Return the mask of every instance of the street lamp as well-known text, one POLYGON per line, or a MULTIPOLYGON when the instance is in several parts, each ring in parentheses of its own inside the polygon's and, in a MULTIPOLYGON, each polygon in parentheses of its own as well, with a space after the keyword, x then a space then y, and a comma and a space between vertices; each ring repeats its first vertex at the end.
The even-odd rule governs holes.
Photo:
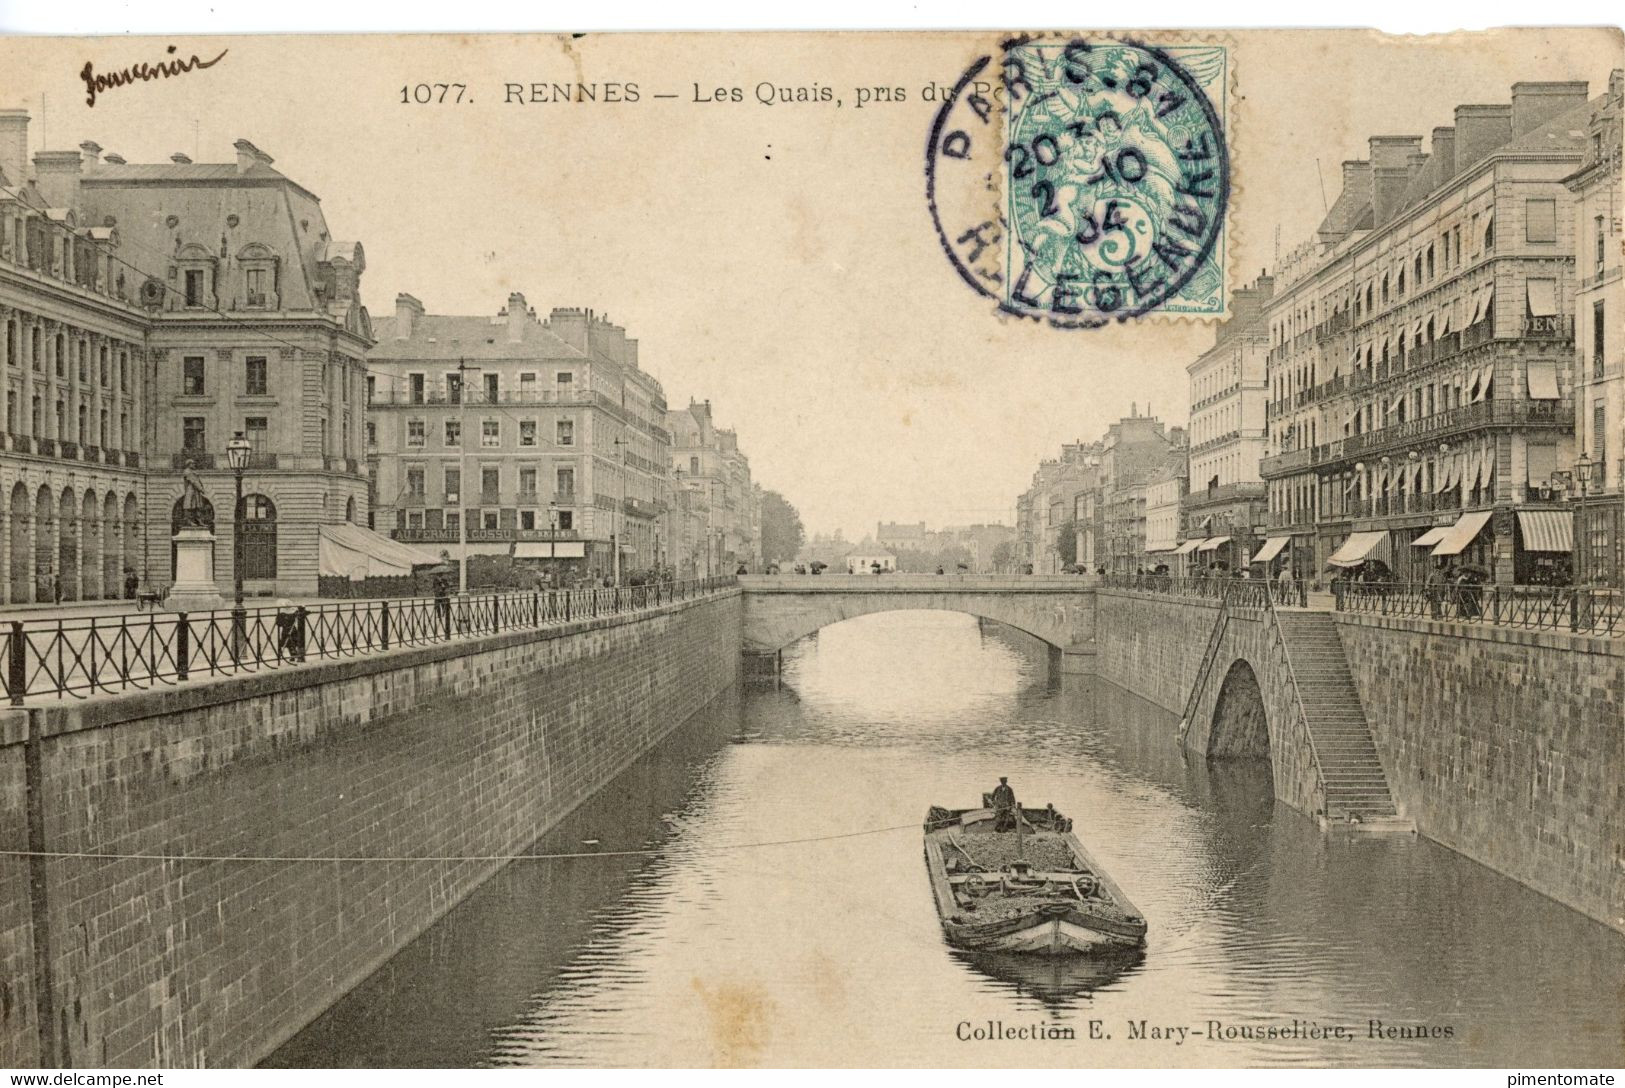
POLYGON ((1585 522, 1586 508, 1585 504, 1593 466, 1587 454, 1583 450, 1574 465, 1574 476, 1578 485, 1578 498, 1575 517, 1575 529, 1576 585, 1585 585, 1589 575, 1587 569, 1585 522))
POLYGON ((235 489, 233 540, 234 601, 232 613, 232 649, 234 661, 240 662, 246 634, 246 619, 243 604, 243 562, 242 539, 244 517, 243 480, 253 445, 238 430, 226 445, 228 464, 234 475, 235 489))
POLYGON ((612 556, 612 577, 614 585, 619 586, 621 581, 620 574, 620 544, 618 531, 624 524, 625 482, 625 444, 617 434, 613 441, 620 468, 620 505, 616 508, 611 534, 612 556))

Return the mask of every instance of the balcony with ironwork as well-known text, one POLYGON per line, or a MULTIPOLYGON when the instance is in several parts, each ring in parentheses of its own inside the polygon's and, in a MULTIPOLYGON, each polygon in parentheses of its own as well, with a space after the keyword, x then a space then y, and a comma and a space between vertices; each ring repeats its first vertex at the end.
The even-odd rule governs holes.
POLYGON ((461 407, 465 405, 474 408, 490 405, 541 405, 580 406, 593 404, 595 399, 593 392, 585 389, 500 390, 494 400, 483 391, 471 390, 465 395, 437 389, 424 391, 416 396, 410 388, 403 389, 376 387, 368 404, 369 407, 461 407))
POLYGON ((1317 343, 1323 343, 1349 330, 1352 323, 1350 314, 1346 309, 1334 314, 1314 327, 1310 332, 1317 343))
POLYGON ((1260 475, 1267 479, 1276 478, 1305 470, 1314 464, 1314 449, 1306 447, 1265 457, 1260 462, 1260 475))
POLYGON ((1181 506, 1186 509, 1200 509, 1211 506, 1241 502, 1261 500, 1266 497, 1265 485, 1258 482, 1236 482, 1209 488, 1194 489, 1181 499, 1181 506))
POLYGON ((1196 444, 1190 448, 1190 455, 1194 456, 1242 438, 1242 432, 1237 428, 1196 444))
POLYGON ((1308 449, 1262 459, 1259 474, 1268 481, 1311 466, 1320 467, 1403 450, 1423 442, 1433 443, 1485 428, 1510 428, 1573 433, 1575 414, 1572 405, 1556 400, 1510 401, 1482 401, 1344 438, 1308 449))

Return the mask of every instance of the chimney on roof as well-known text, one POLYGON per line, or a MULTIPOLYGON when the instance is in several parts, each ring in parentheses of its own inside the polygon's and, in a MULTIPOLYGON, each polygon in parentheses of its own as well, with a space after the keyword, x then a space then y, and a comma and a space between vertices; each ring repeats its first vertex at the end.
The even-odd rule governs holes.
POLYGON ((1373 136, 1368 140, 1372 172, 1371 198, 1375 227, 1381 227, 1397 212, 1414 169, 1411 160, 1412 154, 1420 152, 1421 136, 1373 136))
MULTIPOLYGON (((1346 205, 1349 201, 1363 201, 1369 198, 1371 186, 1371 163, 1366 160, 1347 160, 1342 163, 1342 188, 1334 203, 1334 208, 1340 208, 1340 215, 1351 222, 1346 205)), ((1347 222, 1334 223, 1328 214, 1317 234, 1321 244, 1334 244, 1347 235, 1349 227, 1347 222)))
POLYGON ((16 187, 22 186, 26 181, 29 114, 23 109, 0 109, 0 169, 9 184, 16 187))
POLYGON ((189 156, 182 152, 174 152, 170 157, 171 162, 182 165, 191 164, 193 160, 189 156))
POLYGON ((82 142, 79 146, 86 162, 91 165, 95 165, 99 160, 102 149, 100 145, 91 140, 87 140, 82 142))
POLYGON ((81 153, 77 150, 67 151, 38 151, 34 157, 34 167, 37 186, 51 207, 73 207, 77 202, 79 179, 82 164, 81 153))
POLYGON ((554 307, 551 312, 548 322, 549 329, 565 343, 585 355, 588 349, 588 313, 578 308, 554 307))
POLYGON ((1512 108, 1509 104, 1465 104, 1456 106, 1454 113, 1456 137, 1456 171, 1460 173, 1509 140, 1511 136, 1512 108))
POLYGON ((126 165, 126 159, 121 155, 109 152, 103 157, 102 161, 107 164, 116 165, 126 165))
POLYGON ((238 173, 245 173, 257 163, 269 166, 274 162, 272 158, 246 139, 238 139, 234 144, 238 173))
POLYGON ((396 318, 394 331, 396 339, 409 339, 413 334, 417 320, 423 316, 425 311, 421 302, 412 295, 405 293, 398 293, 396 300, 396 318))
POLYGON ((1455 154, 1456 136, 1455 129, 1451 127, 1435 127, 1431 134, 1431 157, 1436 165, 1438 180, 1441 184, 1455 174, 1455 154))
POLYGON ((1560 82, 1519 82, 1512 85, 1512 135, 1516 137, 1532 131, 1558 115, 1585 104, 1588 97, 1588 84, 1584 81, 1564 81, 1560 82))
POLYGON ((508 341, 516 344, 524 339, 524 326, 529 315, 525 298, 522 293, 514 292, 509 295, 506 311, 507 315, 508 341))
POLYGON ((1265 305, 1273 295, 1273 277, 1262 273, 1254 283, 1233 290, 1231 298, 1231 318, 1217 326, 1215 344, 1222 343, 1255 323, 1262 314, 1265 305))

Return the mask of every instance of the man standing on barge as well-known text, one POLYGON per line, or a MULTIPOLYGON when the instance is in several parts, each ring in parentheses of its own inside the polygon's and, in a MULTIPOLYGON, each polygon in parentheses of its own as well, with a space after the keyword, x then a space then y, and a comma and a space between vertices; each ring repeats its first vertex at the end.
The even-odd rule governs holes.
POLYGON ((990 794, 995 817, 995 832, 1015 831, 1017 824, 1016 797, 1013 790, 1008 784, 1007 777, 1000 776, 999 784, 990 794))

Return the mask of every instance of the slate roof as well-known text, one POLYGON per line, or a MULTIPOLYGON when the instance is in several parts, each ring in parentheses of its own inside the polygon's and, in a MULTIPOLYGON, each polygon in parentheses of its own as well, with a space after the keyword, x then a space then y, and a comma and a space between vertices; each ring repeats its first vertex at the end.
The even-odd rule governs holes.
POLYGON ((396 317, 374 317, 373 328, 377 344, 368 354, 373 361, 459 358, 493 360, 548 359, 584 360, 588 357, 538 322, 527 317, 522 326, 522 339, 516 342, 509 339, 508 318, 495 316, 423 315, 415 319, 411 338, 396 339, 396 317))

